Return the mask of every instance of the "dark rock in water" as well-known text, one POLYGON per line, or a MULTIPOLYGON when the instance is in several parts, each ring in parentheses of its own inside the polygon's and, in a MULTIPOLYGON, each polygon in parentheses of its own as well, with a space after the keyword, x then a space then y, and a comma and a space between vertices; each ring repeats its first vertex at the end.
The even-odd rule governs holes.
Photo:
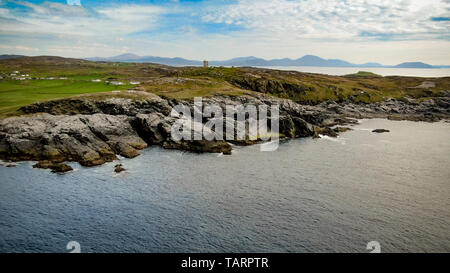
POLYGON ((132 158, 136 157, 141 154, 135 149, 128 144, 126 143, 120 142, 118 142, 112 145, 111 144, 111 148, 118 154, 127 158, 132 158))
POLYGON ((15 167, 18 165, 14 164, 10 164, 6 165, 6 167, 11 168, 11 167, 15 167))
POLYGON ((196 140, 191 141, 185 141, 179 142, 171 141, 167 141, 163 143, 163 148, 168 149, 173 149, 189 151, 199 153, 222 153, 226 155, 230 155, 232 150, 231 145, 224 141, 218 141, 196 140))
POLYGON ((33 164, 33 168, 51 169, 53 173, 64 173, 70 171, 74 170, 73 169, 72 167, 64 163, 47 161, 48 160, 43 160, 45 161, 40 161, 34 165, 33 164))
POLYGON ((315 132, 313 137, 316 138, 320 138, 319 134, 320 135, 325 135, 331 137, 337 137, 338 135, 338 133, 334 130, 329 127, 315 127, 315 132))
POLYGON ((382 133, 391 132, 389 130, 383 129, 376 129, 371 132, 378 133, 382 133))
POLYGON ((118 173, 122 172, 126 170, 125 167, 124 169, 122 164, 117 164, 116 166, 115 164, 115 169, 113 170, 117 173, 118 173))
POLYGON ((352 129, 348 127, 336 127, 333 129, 336 133, 340 133, 353 130, 354 129, 352 129))
POLYGON ((62 163, 58 163, 58 164, 52 167, 52 172, 55 173, 63 173, 68 172, 73 170, 74 169, 70 166, 66 164, 62 163))
POLYGON ((314 126, 302 119, 297 117, 293 117, 292 119, 295 126, 295 132, 294 136, 297 137, 306 137, 313 136, 314 134, 314 126))
POLYGON ((286 137, 291 138, 295 136, 295 125, 291 117, 289 116, 280 116, 279 121, 279 133, 285 136, 286 137))

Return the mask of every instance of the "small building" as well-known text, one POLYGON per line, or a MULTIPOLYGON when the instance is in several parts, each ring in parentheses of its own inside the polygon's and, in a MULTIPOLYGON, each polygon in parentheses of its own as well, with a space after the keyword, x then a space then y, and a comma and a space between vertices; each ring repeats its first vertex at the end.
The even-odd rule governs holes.
POLYGON ((203 67, 209 67, 209 61, 205 60, 203 62, 203 67))

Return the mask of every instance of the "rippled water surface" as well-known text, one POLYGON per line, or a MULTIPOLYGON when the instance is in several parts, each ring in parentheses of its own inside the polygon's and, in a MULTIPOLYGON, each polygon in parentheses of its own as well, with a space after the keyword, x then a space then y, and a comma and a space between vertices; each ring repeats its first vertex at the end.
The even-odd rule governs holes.
POLYGON ((379 241, 383 252, 425 252, 450 251, 450 123, 418 123, 402 121, 364 120, 351 131, 344 133, 337 139, 300 139, 283 142, 276 152, 260 152, 258 146, 236 147, 232 156, 219 156, 215 154, 195 154, 164 150, 156 147, 145 150, 139 158, 121 160, 128 172, 116 175, 112 172, 116 162, 93 168, 84 168, 74 163, 75 171, 64 175, 56 175, 44 170, 32 169, 32 162, 25 162, 14 168, 0 167, 0 252, 66 252, 66 243, 74 240, 80 243, 82 252, 366 252, 366 243, 373 240, 379 241), (390 129, 391 133, 381 134, 370 133, 375 128, 390 129))

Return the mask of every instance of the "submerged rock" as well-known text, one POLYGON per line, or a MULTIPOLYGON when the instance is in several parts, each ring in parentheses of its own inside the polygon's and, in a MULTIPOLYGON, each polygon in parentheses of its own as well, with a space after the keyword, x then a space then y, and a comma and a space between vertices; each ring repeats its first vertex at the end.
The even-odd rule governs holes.
POLYGON ((124 169, 122 164, 118 164, 116 165, 115 166, 114 170, 117 174, 118 173, 122 172, 126 170, 125 167, 124 169))
POLYGON ((63 163, 60 163, 56 165, 51 168, 52 170, 52 172, 57 173, 63 173, 68 172, 73 170, 73 168, 72 167, 68 165, 63 163))
POLYGON ((391 132, 389 130, 383 129, 376 129, 371 132, 378 133, 382 133, 391 132))
POLYGON ((187 151, 199 153, 222 153, 225 155, 231 155, 232 151, 231 145, 224 141, 220 141, 195 140, 191 141, 183 141, 177 142, 171 141, 167 141, 163 143, 163 148, 170 149, 184 150, 187 151))
POLYGON ((74 170, 73 169, 72 167, 64 163, 55 162, 47 161, 40 161, 34 165, 33 164, 33 168, 50 169, 55 173, 64 173, 70 171, 74 170))

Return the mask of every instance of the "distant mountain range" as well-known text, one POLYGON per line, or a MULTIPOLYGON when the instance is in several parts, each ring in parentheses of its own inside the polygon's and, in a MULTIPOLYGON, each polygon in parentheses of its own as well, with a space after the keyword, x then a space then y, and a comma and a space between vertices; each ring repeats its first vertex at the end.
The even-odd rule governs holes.
MULTIPOLYGON (((373 62, 361 64, 354 64, 343 60, 335 59, 325 59, 311 55, 306 55, 297 59, 290 59, 290 58, 266 60, 252 56, 235 58, 228 60, 218 61, 210 60, 209 64, 213 66, 305 66, 328 67, 380 67, 403 68, 450 68, 450 66, 434 66, 420 62, 406 62, 393 66, 381 65, 383 64, 373 62)), ((145 62, 176 66, 199 66, 203 64, 203 62, 198 60, 190 60, 177 57, 178 58, 170 58, 151 56, 140 56, 128 53, 108 58, 102 58, 98 57, 90 58, 86 58, 86 60, 94 61, 117 62, 134 62, 141 63, 145 62)))
POLYGON ((152 56, 139 56, 132 54, 128 53, 108 58, 95 57, 91 58, 86 58, 86 60, 92 61, 115 62, 125 62, 148 63, 154 63, 167 65, 172 66, 198 66, 204 63, 201 61, 197 61, 189 60, 177 57, 173 58, 158 57, 152 56))
MULTIPOLYGON (((259 66, 263 67, 282 66, 305 66, 328 67, 351 67, 372 68, 376 67, 395 68, 450 68, 448 65, 433 66, 422 62, 407 62, 392 66, 385 65, 378 63, 372 62, 361 64, 354 64, 343 60, 335 59, 325 59, 311 55, 306 55, 297 59, 288 58, 267 60, 253 56, 236 58, 220 61, 209 60, 209 64, 213 66, 259 66)), ((107 62, 123 62, 146 63, 154 63, 172 66, 199 66, 203 65, 203 61, 195 60, 190 60, 178 57, 173 58, 152 56, 140 56, 130 53, 107 58, 99 57, 85 58, 85 60, 107 62)), ((0 60, 19 58, 25 56, 19 55, 0 55, 0 60)))

